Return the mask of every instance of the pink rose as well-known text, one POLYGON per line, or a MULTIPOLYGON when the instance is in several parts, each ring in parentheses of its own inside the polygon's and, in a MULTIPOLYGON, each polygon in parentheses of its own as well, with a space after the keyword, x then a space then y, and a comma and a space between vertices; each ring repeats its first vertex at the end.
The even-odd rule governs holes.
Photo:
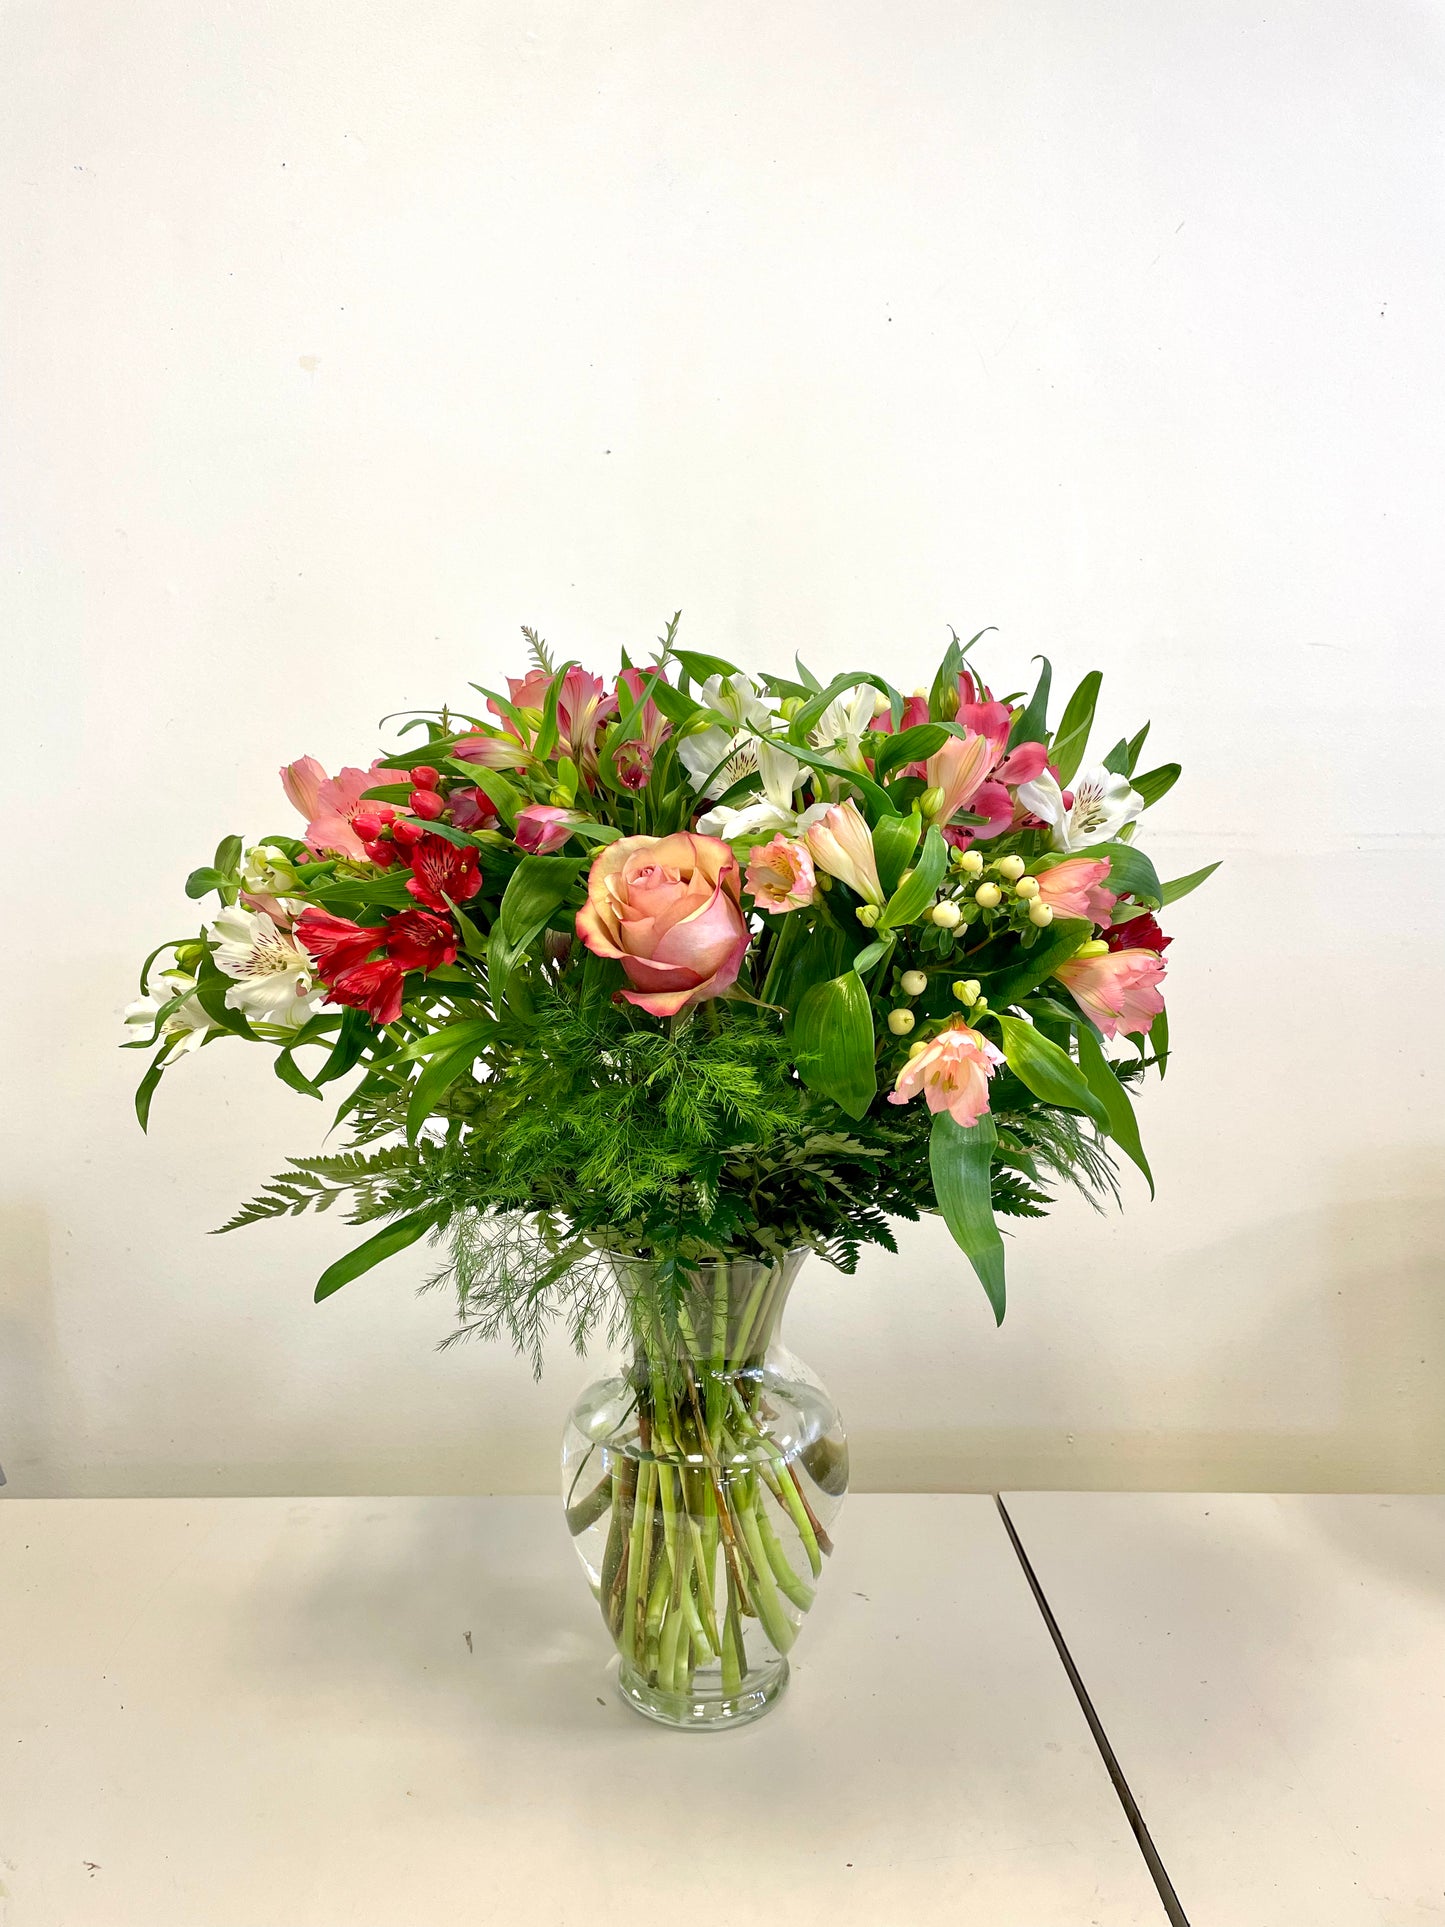
POLYGON ((1051 907, 1057 917, 1083 918, 1094 924, 1108 925, 1118 897, 1101 886, 1110 873, 1110 860, 1075 857, 1037 873, 1038 899, 1051 907))
POLYGON ((910 1057, 897 1076, 889 1102, 902 1105, 922 1091, 929 1110, 934 1113, 947 1109, 960 1126, 971 1127, 988 1108, 988 1082, 998 1064, 1003 1061, 1002 1053, 981 1034, 962 1023, 940 1032, 920 1051, 910 1057))
POLYGON ((1154 1017, 1164 1009, 1164 1000, 1158 988, 1167 968, 1158 953, 1140 949, 1127 949, 1101 955, 1072 958, 1053 972, 1107 1038, 1112 1038, 1122 1029, 1125 1033, 1148 1032, 1154 1017))
POLYGON ((778 832, 767 846, 755 846, 750 855, 747 870, 747 888, 761 910, 780 914, 812 904, 816 890, 816 875, 811 857, 805 845, 778 832))
POLYGON ((576 914, 576 934, 594 954, 619 960, 632 987, 620 994, 657 1017, 669 1016, 726 990, 735 982, 751 936, 740 906, 741 872, 730 847, 719 839, 681 832, 664 837, 636 836, 619 839, 600 850, 589 871, 587 904, 576 914))

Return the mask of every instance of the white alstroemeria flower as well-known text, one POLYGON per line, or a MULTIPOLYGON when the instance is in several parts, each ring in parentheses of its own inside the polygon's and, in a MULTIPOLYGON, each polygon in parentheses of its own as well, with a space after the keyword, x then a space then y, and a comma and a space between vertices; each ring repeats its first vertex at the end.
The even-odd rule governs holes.
POLYGON ((263 845, 254 847, 246 853, 240 880, 242 889, 252 896, 281 899, 296 889, 300 878, 297 868, 280 850, 272 846, 263 845))
POLYGON ((861 748, 861 737, 871 729, 879 704, 887 702, 870 684, 860 684, 830 702, 809 735, 814 748, 832 750, 836 759, 850 767, 866 773, 866 765, 861 748))
POLYGON ((709 798, 716 797, 758 769, 757 738, 775 727, 776 715, 745 674, 709 678, 698 691, 700 702, 723 721, 680 738, 678 754, 694 785, 709 798))
POLYGON ((226 1007, 240 1010, 249 1018, 282 1030, 296 1030, 308 1020, 325 991, 316 982, 314 961, 289 933, 282 932, 266 912, 251 911, 238 904, 224 908, 207 932, 218 969, 236 980, 225 996, 226 1007))
MULTIPOLYGON (((750 738, 754 764, 763 792, 761 799, 743 806, 716 807, 698 820, 699 833, 718 837, 726 841, 769 834, 778 829, 795 836, 798 818, 794 806, 795 793, 804 779, 803 767, 785 748, 768 738, 750 738)), ((723 793, 714 785, 711 794, 723 793)))
POLYGON ((1027 810, 1051 826, 1054 848, 1063 852, 1074 852, 1115 838, 1126 825, 1138 818, 1144 807, 1144 799, 1132 786, 1128 777, 1097 766, 1078 774, 1072 781, 1073 804, 1066 808, 1059 784, 1048 770, 1032 781, 1018 786, 1017 797, 1027 810))
MULTIPOLYGON (((189 994, 162 1022, 160 1032, 162 1038, 181 1038, 168 1055, 168 1062, 197 1050, 212 1031, 219 1029, 195 997, 189 994)), ((155 1029, 155 1021, 164 1004, 180 993, 194 990, 196 979, 184 971, 173 969, 158 974, 169 986, 169 995, 163 999, 147 994, 127 1005, 123 1014, 124 1023, 137 1039, 148 1042, 155 1029)))

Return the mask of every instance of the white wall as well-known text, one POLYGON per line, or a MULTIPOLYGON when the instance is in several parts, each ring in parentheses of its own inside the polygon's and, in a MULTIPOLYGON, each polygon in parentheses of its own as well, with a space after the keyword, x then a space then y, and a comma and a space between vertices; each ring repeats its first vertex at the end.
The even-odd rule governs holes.
POLYGON ((140 955, 191 917, 180 882, 223 832, 285 826, 274 773, 282 758, 365 759, 381 712, 459 694, 515 664, 522 621, 603 666, 682 605, 693 644, 778 668, 800 647, 820 672, 875 662, 909 686, 931 671, 946 628, 998 624, 1013 681, 1046 649, 1064 682, 1103 667, 1105 740, 1144 719, 1187 776, 1149 824, 1165 875, 1226 858, 1217 882, 1171 917, 1172 1072, 1144 1101, 1160 1201, 1131 1179, 1122 1219, 1067 1205, 1012 1246, 1012 1313, 1001 1335, 940 1227, 915 1228, 849 1280, 818 1267, 798 1294, 793 1339, 840 1395, 862 1485, 1432 1486, 1445 1460, 1441 1189, 1441 641, 1445 288, 1445 15, 1415 4, 925 4, 554 4, 12 0, 4 19, 6 857, 0 1452, 15 1494, 548 1489, 561 1415, 587 1371, 560 1350, 540 1388, 508 1354, 433 1349, 449 1322, 413 1254, 316 1309, 310 1283, 351 1234, 331 1219, 204 1235, 324 1121, 272 1078, 266 1054, 218 1046, 167 1078, 147 1141, 129 1115, 138 1057, 112 1048, 140 955))

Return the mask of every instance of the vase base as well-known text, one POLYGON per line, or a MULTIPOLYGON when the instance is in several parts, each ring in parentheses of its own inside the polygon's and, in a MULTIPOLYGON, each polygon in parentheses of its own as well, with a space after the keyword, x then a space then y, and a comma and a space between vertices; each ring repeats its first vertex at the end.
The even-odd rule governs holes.
POLYGON ((743 1726, 763 1716, 782 1693, 789 1678, 788 1661, 780 1657, 772 1665, 749 1670, 738 1693, 726 1694, 719 1684, 716 1691, 699 1691, 696 1684, 691 1692, 675 1693, 653 1686, 625 1660, 620 1663, 615 1686, 624 1703, 652 1721, 680 1730, 723 1730, 743 1726))

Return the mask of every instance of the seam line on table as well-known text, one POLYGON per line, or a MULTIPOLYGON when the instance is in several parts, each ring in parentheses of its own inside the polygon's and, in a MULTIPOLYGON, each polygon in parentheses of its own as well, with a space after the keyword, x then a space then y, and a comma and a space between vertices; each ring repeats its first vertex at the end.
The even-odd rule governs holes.
POLYGON ((993 1494, 1000 1518, 1076 1697, 1172 1927, 1189 1927, 1189 1922, 1076 1665, 1000 1493, 993 1494))

